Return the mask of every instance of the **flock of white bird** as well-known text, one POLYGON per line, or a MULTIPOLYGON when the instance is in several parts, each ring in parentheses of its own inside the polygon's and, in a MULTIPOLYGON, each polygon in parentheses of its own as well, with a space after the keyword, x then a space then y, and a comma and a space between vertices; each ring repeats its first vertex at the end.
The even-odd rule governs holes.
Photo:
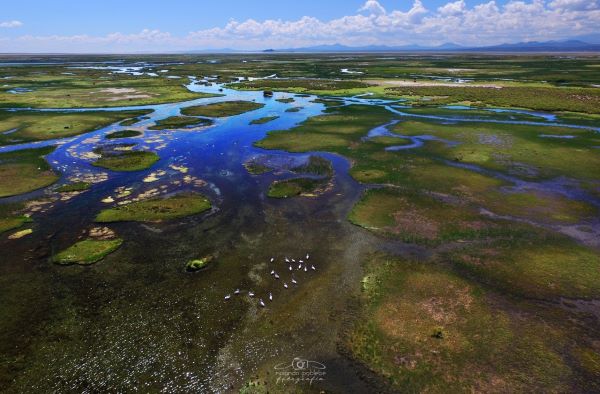
MULTIPOLYGON (((309 264, 310 255, 307 253, 304 259, 300 259, 297 261, 292 258, 284 257, 283 263, 288 266, 288 271, 291 272, 291 277, 290 281, 292 285, 297 285, 298 283, 294 276, 294 271, 306 272, 310 271, 316 271, 316 267, 312 264, 309 264)), ((275 269, 271 269, 270 274, 273 279, 279 282, 280 276, 275 269)), ((255 298, 255 293, 251 290, 247 292, 249 298, 255 298)), ((266 305, 262 298, 259 298, 258 304, 264 308, 266 305)), ((286 290, 290 287, 286 281, 282 280, 283 286, 286 290)), ((233 293, 234 297, 241 294, 240 289, 236 289, 233 293)), ((268 294, 268 300, 273 302, 273 296, 270 291, 268 294)), ((232 294, 227 294, 224 298, 226 301, 232 298, 232 294)), ((275 262, 275 259, 273 256, 270 260, 271 265, 275 262)))

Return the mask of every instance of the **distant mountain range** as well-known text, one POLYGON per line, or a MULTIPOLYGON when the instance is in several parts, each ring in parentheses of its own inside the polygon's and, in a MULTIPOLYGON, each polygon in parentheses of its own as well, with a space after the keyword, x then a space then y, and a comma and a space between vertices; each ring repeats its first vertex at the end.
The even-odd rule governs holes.
POLYGON ((415 45, 395 46, 375 45, 354 47, 338 44, 286 49, 268 49, 262 52, 276 53, 281 52, 312 53, 333 52, 400 52, 404 51, 411 52, 417 51, 418 52, 600 52, 600 34, 598 35, 590 35, 590 40, 596 37, 598 43, 591 43, 576 39, 561 41, 533 42, 526 42, 478 47, 467 47, 452 43, 447 43, 437 46, 425 46, 415 45))
POLYGON ((227 53, 254 53, 258 52, 269 53, 332 53, 355 52, 524 52, 600 52, 600 33, 595 33, 574 37, 568 40, 556 41, 507 43, 490 46, 463 46, 453 43, 446 43, 436 46, 409 45, 397 46, 373 45, 352 47, 340 44, 322 45, 295 48, 275 49, 267 49, 260 51, 237 50, 229 48, 186 51, 186 53, 196 54, 227 53))

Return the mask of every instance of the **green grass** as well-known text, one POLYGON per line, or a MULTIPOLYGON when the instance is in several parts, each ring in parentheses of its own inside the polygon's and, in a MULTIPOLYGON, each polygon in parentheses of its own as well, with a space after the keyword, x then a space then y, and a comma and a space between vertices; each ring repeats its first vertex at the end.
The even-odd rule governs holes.
POLYGON ((287 79, 283 80, 268 79, 264 80, 259 80, 230 84, 229 87, 245 90, 271 90, 293 92, 319 92, 322 94, 329 94, 329 92, 342 90, 368 87, 370 85, 359 81, 314 79, 287 79))
POLYGON ((392 130, 403 135, 433 135, 448 140, 460 142, 456 147, 435 142, 427 143, 421 150, 448 160, 454 160, 465 163, 474 164, 488 169, 500 171, 525 178, 552 178, 560 176, 574 177, 585 180, 598 179, 596 175, 600 170, 600 154, 592 147, 600 142, 600 138, 594 131, 559 127, 544 127, 525 125, 478 123, 443 124, 427 121, 410 121, 398 123, 392 130), (564 135, 574 135, 573 139, 544 138, 540 136, 545 134, 564 135))
POLYGON ((499 239, 483 247, 473 247, 449 253, 448 259, 458 267, 481 279, 482 281, 503 291, 526 297, 553 300, 559 297, 576 298, 596 298, 600 296, 600 259, 597 252, 562 237, 540 234, 532 229, 528 233, 511 239, 499 239))
POLYGON ((19 107, 30 108, 78 108, 111 107, 158 104, 184 101, 207 97, 214 97, 214 94, 191 92, 178 81, 164 78, 139 77, 99 73, 86 73, 79 71, 77 76, 53 76, 49 78, 31 74, 11 81, 10 86, 5 89, 0 89, 0 107, 9 108, 19 107), (12 94, 6 91, 11 88, 20 87, 33 88, 32 92, 20 94, 12 94))
POLYGON ((480 215, 475 207, 464 204, 445 202, 440 198, 415 191, 386 188, 368 190, 354 207, 349 215, 349 220, 353 223, 380 235, 401 239, 406 242, 417 243, 434 244, 458 240, 481 239, 495 235, 511 234, 507 226, 491 220, 480 215))
POLYGON ((44 157, 53 151, 55 147, 44 147, 46 148, 28 149, 5 153, 0 154, 0 197, 5 197, 17 195, 33 191, 51 185, 57 181, 59 177, 50 167, 44 157))
POLYGON ((108 126, 123 119, 133 116, 140 116, 153 111, 149 110, 140 110, 138 111, 96 111, 74 112, 52 112, 18 111, 13 112, 5 111, 0 111, 0 145, 5 145, 28 142, 63 138, 90 132, 108 126))
POLYGON ((149 127, 150 130, 159 130, 180 129, 193 128, 207 126, 211 125, 214 122, 210 121, 212 120, 193 117, 183 116, 174 116, 164 119, 156 121, 156 125, 149 127))
POLYGON ((295 178, 291 179, 279 181, 274 181, 270 186, 267 195, 272 198, 286 198, 298 196, 310 196, 316 194, 320 188, 322 188, 327 184, 327 180, 322 179, 304 178, 295 178))
POLYGON ((189 194, 181 194, 166 198, 158 199, 153 199, 136 202, 101 211, 96 218, 96 222, 120 222, 124 221, 157 222, 175 219, 197 214, 207 211, 211 208, 211 203, 207 198, 199 194, 191 193, 189 194))
POLYGON ((91 186, 91 183, 85 182, 73 182, 75 183, 66 184, 59 187, 55 189, 56 192, 63 193, 76 192, 88 190, 91 186))
POLYGON ((136 137, 142 135, 143 133, 139 131, 135 130, 120 130, 122 131, 117 131, 110 133, 105 136, 105 138, 110 139, 128 138, 132 137, 136 137))
POLYGON ((250 123, 250 125, 254 125, 263 124, 267 123, 279 118, 279 116, 271 116, 267 117, 264 117, 253 120, 250 123))
POLYGON ((91 163, 95 166, 117 171, 139 171, 152 167, 160 158, 156 153, 145 151, 127 151, 116 154, 103 154, 102 157, 93 163, 91 163))
POLYGON ((394 116, 383 108, 370 106, 352 105, 346 107, 331 109, 328 114, 312 117, 300 125, 289 130, 269 132, 268 137, 256 143, 257 146, 268 149, 282 149, 293 152, 302 152, 318 150, 326 150, 346 153, 343 149, 349 146, 354 142, 358 143, 361 139, 370 129, 390 121, 394 116))
POLYGON ((226 101, 217 103, 196 106, 184 108, 180 111, 183 115, 194 116, 219 117, 225 117, 237 115, 247 112, 262 108, 264 104, 247 101, 226 101))
POLYGON ((123 241, 122 239, 104 240, 86 239, 75 244, 63 251, 53 256, 52 261, 57 264, 62 265, 69 265, 73 264, 84 265, 89 265, 97 262, 120 247, 123 241))
POLYGON ((444 269, 425 264, 379 256, 368 261, 363 282, 363 301, 362 312, 344 342, 353 357, 363 363, 392 385, 399 392, 552 392, 569 391, 570 379, 573 374, 563 353, 568 331, 527 316, 517 317, 489 303, 486 293, 478 286, 444 269))
POLYGON ((294 98, 278 98, 280 99, 275 99, 275 101, 282 103, 291 103, 295 101, 294 98))
POLYGON ((333 168, 332 163, 328 160, 320 156, 315 155, 311 155, 306 163, 296 167, 292 168, 292 171, 298 173, 309 174, 329 177, 333 175, 333 168))
POLYGON ((248 172, 249 173, 253 175, 259 175, 267 173, 272 171, 272 168, 269 167, 255 160, 250 160, 246 162, 245 161, 244 166, 248 172))
POLYGON ((600 114, 600 92, 595 88, 565 88, 521 86, 505 86, 499 89, 479 87, 458 87, 432 86, 422 87, 415 87, 398 87, 386 88, 386 92, 392 95, 402 96, 433 97, 433 99, 422 103, 429 105, 442 105, 465 102, 472 105, 501 107, 524 108, 545 111, 565 111, 600 114))
POLYGON ((429 107, 416 107, 414 108, 399 108, 398 110, 405 113, 418 115, 437 116, 448 118, 454 118, 458 119, 462 118, 473 119, 503 120, 520 121, 545 122, 545 118, 528 114, 505 112, 497 112, 481 109, 467 109, 469 110, 447 108, 429 107))

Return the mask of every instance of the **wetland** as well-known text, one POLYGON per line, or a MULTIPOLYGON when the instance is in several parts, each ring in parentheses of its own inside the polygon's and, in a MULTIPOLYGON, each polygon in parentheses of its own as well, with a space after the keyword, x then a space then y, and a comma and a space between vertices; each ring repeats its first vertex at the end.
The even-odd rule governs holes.
POLYGON ((600 392, 600 140, 600 58, 595 55, 396 55, 382 58, 371 55, 233 54, 217 56, 199 55, 113 55, 0 58, 0 77, 4 77, 0 95, 0 392, 274 392, 600 392), (281 379, 281 370, 300 359, 325 366, 322 379, 310 382, 281 379))

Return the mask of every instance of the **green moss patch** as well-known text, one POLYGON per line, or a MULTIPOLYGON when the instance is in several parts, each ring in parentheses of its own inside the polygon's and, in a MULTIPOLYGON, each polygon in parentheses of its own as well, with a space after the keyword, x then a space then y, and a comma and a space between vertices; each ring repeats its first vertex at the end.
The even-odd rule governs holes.
POLYGON ((211 208, 211 203, 207 198, 200 194, 194 193, 188 194, 181 194, 166 198, 153 199, 136 202, 101 211, 96 218, 96 222, 117 222, 126 221, 157 222, 185 217, 205 212, 211 208))
POLYGON ((195 106, 182 109, 181 112, 183 115, 194 116, 219 117, 225 117, 237 115, 247 112, 262 108, 265 104, 247 101, 225 101, 227 102, 222 102, 205 105, 195 106))
POLYGON ((206 268, 211 264, 213 260, 213 256, 208 256, 198 259, 190 260, 186 265, 186 271, 191 272, 195 272, 206 268))
POLYGON ((120 247, 123 241, 122 239, 102 240, 86 239, 75 244, 63 251, 55 255, 52 259, 53 262, 60 265, 69 265, 74 264, 85 265, 89 265, 97 262, 120 247))
POLYGON ((152 167, 160 158, 156 153, 145 151, 126 151, 124 152, 107 154, 103 154, 102 157, 93 163, 91 163, 95 166, 117 171, 139 171, 152 167))

